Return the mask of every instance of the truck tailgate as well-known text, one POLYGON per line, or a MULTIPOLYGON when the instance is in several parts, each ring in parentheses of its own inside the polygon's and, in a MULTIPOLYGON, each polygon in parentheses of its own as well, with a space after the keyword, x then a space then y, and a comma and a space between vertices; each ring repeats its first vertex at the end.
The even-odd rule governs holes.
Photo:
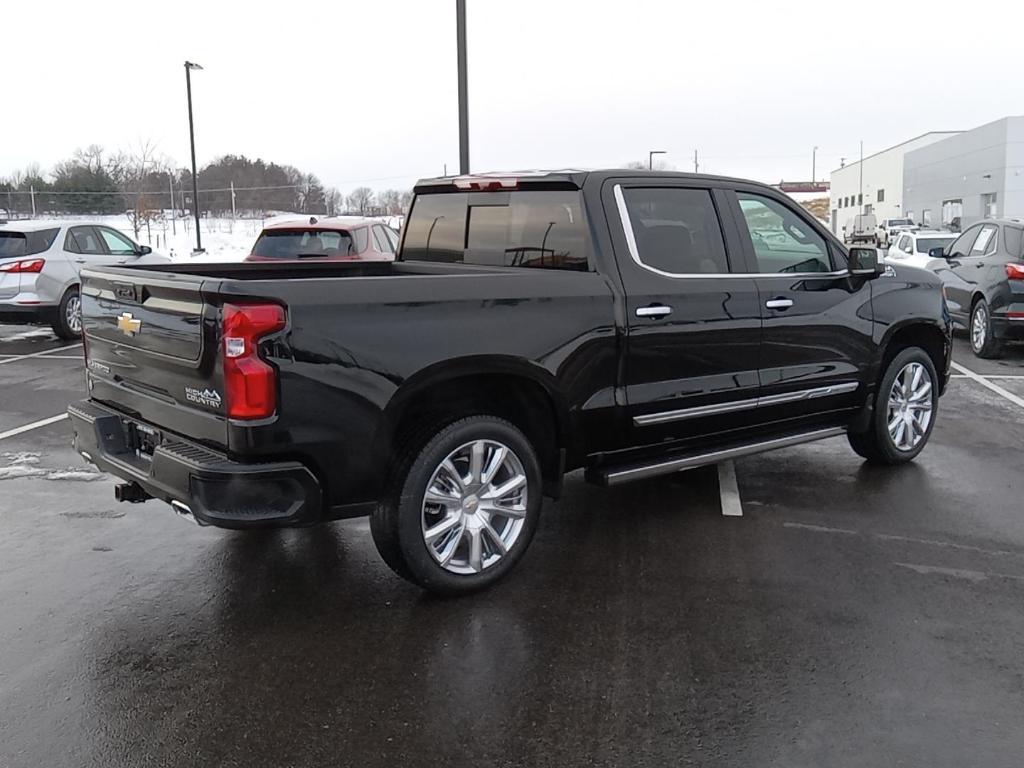
POLYGON ((82 271, 82 311, 90 396, 144 422, 219 447, 227 446, 227 433, 218 350, 218 308, 204 300, 204 282, 219 283, 197 275, 116 268, 82 271))

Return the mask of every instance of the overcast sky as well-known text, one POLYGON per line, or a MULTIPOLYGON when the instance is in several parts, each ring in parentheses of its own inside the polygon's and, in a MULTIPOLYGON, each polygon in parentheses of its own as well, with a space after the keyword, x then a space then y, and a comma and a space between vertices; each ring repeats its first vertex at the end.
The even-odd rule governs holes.
MULTIPOLYGON (((615 166, 646 158, 649 149, 667 150, 665 161, 680 170, 692 169, 695 148, 703 170, 772 181, 810 177, 812 146, 818 145, 818 177, 857 155, 861 138, 867 154, 931 130, 966 129, 1024 110, 1024 87, 1019 76, 1024 54, 1024 2, 1000 3, 997 15, 972 20, 962 5, 917 0, 849 3, 733 0, 710 2, 563 0, 467 0, 472 170, 615 166)), ((192 77, 199 165, 230 152, 295 165, 345 192, 362 183, 375 188, 408 186, 414 179, 458 170, 455 0, 389 0, 273 3, 174 0, 164 3, 7 0, 0 17, 5 62, 0 140, 0 176, 37 161, 45 170, 80 146, 96 143, 115 149, 148 138, 182 167, 189 161, 183 60, 190 59, 206 67, 192 77)))

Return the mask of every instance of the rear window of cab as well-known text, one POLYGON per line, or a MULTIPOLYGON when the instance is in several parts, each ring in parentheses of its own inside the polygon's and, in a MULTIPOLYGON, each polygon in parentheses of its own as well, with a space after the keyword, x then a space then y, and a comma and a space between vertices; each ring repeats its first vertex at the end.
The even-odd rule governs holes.
POLYGON ((284 259, 321 258, 356 255, 366 250, 368 243, 367 227, 358 227, 350 230, 273 229, 264 231, 254 244, 252 255, 263 258, 284 259))

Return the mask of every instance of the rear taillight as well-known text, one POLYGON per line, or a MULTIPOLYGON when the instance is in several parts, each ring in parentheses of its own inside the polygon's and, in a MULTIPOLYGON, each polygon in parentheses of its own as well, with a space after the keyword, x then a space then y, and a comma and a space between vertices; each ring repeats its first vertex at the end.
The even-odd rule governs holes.
POLYGON ((1009 279, 1015 279, 1024 280, 1024 264, 1008 263, 1005 267, 1006 274, 1009 279))
POLYGON ((282 330, 286 325, 285 309, 278 304, 225 304, 223 308, 223 366, 228 417, 235 419, 258 419, 271 417, 276 410, 277 370, 258 356, 258 341, 267 335, 282 330))
POLYGON ((41 257, 37 259, 23 260, 0 264, 0 272, 7 273, 41 273, 45 262, 41 257))

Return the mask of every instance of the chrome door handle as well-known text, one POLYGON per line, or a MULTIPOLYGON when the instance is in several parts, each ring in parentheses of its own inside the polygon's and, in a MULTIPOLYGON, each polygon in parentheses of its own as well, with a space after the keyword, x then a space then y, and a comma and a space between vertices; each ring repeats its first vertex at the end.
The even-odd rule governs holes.
POLYGON ((671 307, 663 305, 654 305, 656 306, 638 307, 635 311, 636 316, 640 317, 657 318, 668 316, 672 311, 671 307))
POLYGON ((793 301, 789 299, 774 299, 766 301, 765 306, 770 309, 787 309, 793 306, 793 301))

